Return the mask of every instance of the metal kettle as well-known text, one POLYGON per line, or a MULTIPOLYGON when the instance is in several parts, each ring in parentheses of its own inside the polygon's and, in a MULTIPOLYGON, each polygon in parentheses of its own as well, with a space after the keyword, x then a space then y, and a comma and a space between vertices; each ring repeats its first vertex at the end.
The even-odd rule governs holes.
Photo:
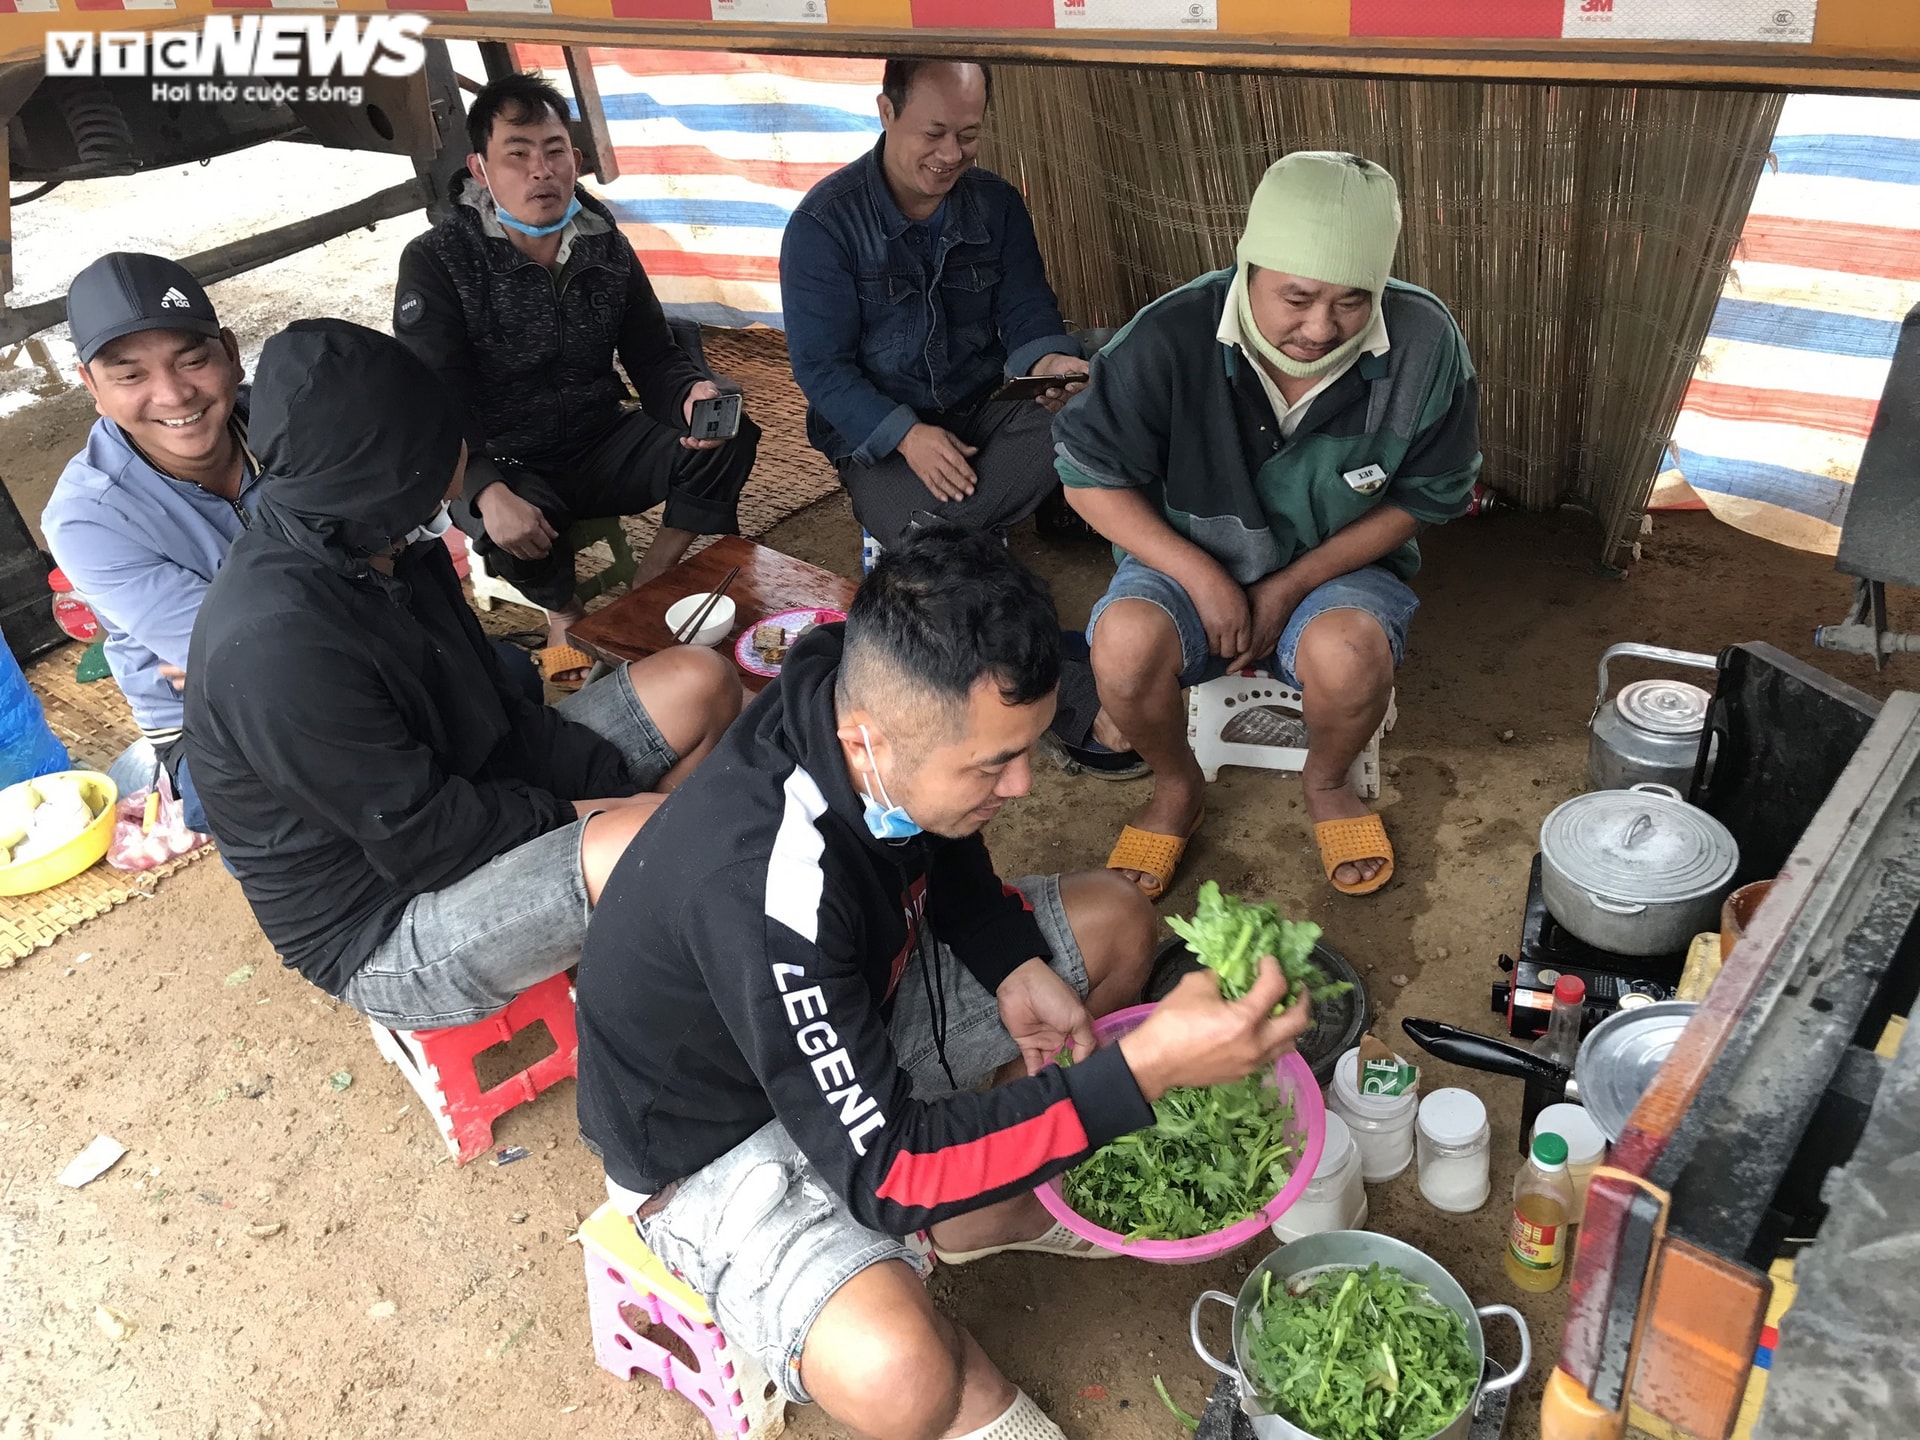
POLYGON ((1595 708, 1589 723, 1588 785, 1591 790, 1622 789, 1649 782, 1668 785, 1685 794, 1690 786, 1710 699, 1708 691, 1681 680, 1661 679, 1637 681, 1623 687, 1609 702, 1608 663, 1626 657, 1710 670, 1718 668, 1716 656, 1631 642, 1610 646, 1599 660, 1595 708))

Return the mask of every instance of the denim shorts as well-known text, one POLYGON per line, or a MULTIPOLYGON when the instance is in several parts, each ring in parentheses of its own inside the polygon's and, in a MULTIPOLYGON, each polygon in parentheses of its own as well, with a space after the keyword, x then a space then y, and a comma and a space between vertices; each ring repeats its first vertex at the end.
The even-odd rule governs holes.
MULTIPOLYGON (((1278 640, 1274 656, 1255 664, 1296 690, 1300 688, 1294 664, 1301 637, 1310 621, 1331 610, 1358 609, 1374 617, 1387 635, 1396 667, 1402 662, 1408 627, 1420 601, 1403 581, 1381 565, 1371 565, 1330 580, 1312 590, 1292 613, 1278 640)), ((1127 555, 1121 562, 1106 592, 1093 606, 1086 632, 1089 645, 1106 606, 1123 599, 1144 600, 1162 609, 1174 623, 1181 643, 1183 666, 1180 684, 1184 688, 1224 675, 1228 657, 1212 656, 1201 617, 1184 588, 1175 580, 1127 555)))
MULTIPOLYGON (((746 1347, 791 1402, 811 1403, 801 1381, 801 1359, 810 1327, 836 1291, 867 1267, 900 1260, 925 1275, 929 1267, 927 1245, 870 1230, 856 1220, 776 1120, 683 1181, 658 1211, 635 1222, 648 1248, 705 1298, 728 1341, 746 1347)), ((941 947, 940 981, 949 1018, 941 1066, 921 960, 915 955, 902 975, 889 1030, 897 1061, 912 1077, 917 1098, 979 1088, 1021 1052, 1000 1022, 996 1001, 945 947, 941 947)), ((1051 967, 1083 997, 1089 988, 1085 962, 1067 922, 1056 875, 1018 880, 1053 954, 1051 967)), ((640 1198, 610 1185, 616 1204, 632 1204, 640 1198)))
MULTIPOLYGON (((452 884, 412 898, 389 935, 344 986, 339 997, 365 1016, 392 1029, 422 1029, 464 1025, 499 1011, 526 989, 576 963, 591 911, 580 855, 587 820, 583 818, 508 850, 452 884)), ((678 759, 633 691, 627 668, 623 667, 564 699, 554 708, 565 717, 587 726, 620 749, 642 791, 651 789, 678 759)))

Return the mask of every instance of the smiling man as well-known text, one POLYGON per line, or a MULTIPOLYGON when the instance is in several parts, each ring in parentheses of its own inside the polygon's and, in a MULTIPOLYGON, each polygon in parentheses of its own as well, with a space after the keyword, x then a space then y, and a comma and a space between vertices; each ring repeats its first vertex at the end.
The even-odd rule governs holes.
POLYGON ((735 532, 738 497, 753 465, 760 430, 744 415, 732 439, 696 440, 689 435, 695 402, 720 395, 720 387, 678 346, 641 264, 607 207, 577 184, 581 159, 566 125, 567 102, 552 84, 534 73, 492 80, 474 98, 467 115, 471 152, 452 215, 403 251, 395 294, 394 334, 430 366, 463 409, 471 459, 454 517, 493 569, 549 613, 548 675, 570 689, 584 677, 589 658, 566 644, 568 630, 585 612, 575 593, 574 556, 559 539, 575 521, 638 514, 664 504, 660 532, 640 564, 636 585, 678 562, 697 535, 735 532), (626 411, 629 381, 641 408, 626 411))
POLYGON ((1032 1191, 1111 1139, 1153 1123, 1152 1105, 1169 1087, 1235 1080, 1268 1065, 1308 1024, 1305 1004, 1272 1014, 1285 986, 1272 959, 1243 1001, 1224 1002, 1210 972, 1187 977, 1137 1030, 1095 1051, 1091 1020, 1137 998, 1155 939, 1152 910, 1132 886, 1103 871, 1001 883, 980 831, 1031 786, 1031 750, 1053 714, 1061 632, 1046 589, 992 538, 941 525, 881 558, 840 625, 821 627, 797 644, 778 679, 647 826, 616 868, 591 926, 578 980, 579 1106, 583 1134, 605 1161, 610 1196, 632 1215, 647 1246, 706 1297, 730 1342, 747 1348, 791 1401, 816 1401, 840 1423, 873 1440, 1060 1440, 1061 1432, 929 1298, 920 1278, 928 1244, 948 1264, 1010 1249, 1104 1259, 1049 1218, 1032 1191))
POLYGON ((877 104, 884 134, 870 153, 816 184, 788 221, 779 267, 791 364, 809 403, 808 439, 834 463, 862 525, 886 547, 899 543, 914 525, 940 519, 975 529, 1003 528, 1033 513, 1059 486, 1052 469, 1049 416, 1089 370, 1079 341, 1065 332, 1024 201, 1013 186, 975 163, 992 87, 985 66, 932 61, 889 60, 877 104), (1028 374, 1060 378, 1038 398, 992 399, 1005 379, 1028 374))
POLYGON ((1463 336, 1439 299, 1388 276, 1401 225, 1397 186, 1385 169, 1351 154, 1297 151, 1272 165, 1254 195, 1234 268, 1206 275, 1146 307, 1103 351, 1098 379, 1055 420, 1059 470, 1070 502, 1120 553, 1119 569, 1087 629, 1102 711, 1093 736, 1109 750, 1135 749, 1155 774, 1151 799, 1125 828, 1107 863, 1159 898, 1202 816, 1205 781, 1188 744, 1184 688, 1235 669, 1257 665, 1302 691, 1308 737, 1303 796, 1328 878, 1341 893, 1368 894, 1389 881, 1395 858, 1383 824, 1348 783, 1350 766, 1383 720, 1417 600, 1408 585, 1420 565, 1416 530, 1464 514, 1480 464, 1477 384, 1463 336))
POLYGON ((43 532, 58 564, 93 609, 105 632, 105 656, 145 738, 169 771, 193 829, 207 829, 181 743, 183 707, 180 690, 193 626, 206 591, 247 523, 246 507, 258 475, 246 445, 247 399, 235 336, 220 325, 206 293, 183 266, 158 255, 121 252, 99 258, 76 275, 66 299, 71 337, 80 358, 79 375, 99 413, 84 447, 65 468, 42 515, 43 532))

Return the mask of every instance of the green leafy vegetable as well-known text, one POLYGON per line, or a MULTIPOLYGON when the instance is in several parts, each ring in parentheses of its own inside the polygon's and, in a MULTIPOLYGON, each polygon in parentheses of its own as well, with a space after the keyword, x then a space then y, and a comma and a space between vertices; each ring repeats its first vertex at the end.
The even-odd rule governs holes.
POLYGON ((1180 1423, 1189 1431, 1197 1431, 1200 1421, 1180 1407, 1173 1399, 1159 1374, 1152 1376, 1155 1390, 1165 1406, 1180 1423))
POLYGON ((1352 989, 1349 981, 1329 981, 1309 957, 1322 932, 1318 924, 1282 919, 1272 904, 1254 904, 1222 893, 1216 882, 1207 881, 1200 887, 1197 909, 1191 921, 1169 916, 1169 925, 1204 966, 1215 972, 1223 996, 1231 1001, 1247 994, 1257 977, 1261 956, 1272 954, 1287 978, 1289 988, 1281 1008, 1295 1003, 1300 993, 1309 993, 1316 1002, 1331 999, 1352 989))
POLYGON ((1328 1269, 1275 1290, 1270 1273, 1264 1276, 1260 1308, 1245 1330, 1250 1382, 1261 1398, 1288 1421, 1322 1440, 1424 1440, 1449 1424, 1469 1404, 1479 1379, 1461 1317, 1397 1271, 1374 1263, 1365 1268, 1328 1269))
POLYGON ((1281 1102, 1270 1075, 1254 1075, 1237 1082, 1205 1088, 1174 1088, 1155 1103, 1156 1126, 1117 1138, 1062 1177, 1062 1195, 1078 1215, 1130 1239, 1190 1239, 1228 1227, 1257 1213, 1287 1184, 1298 1146, 1288 1132, 1293 1106, 1281 1102))

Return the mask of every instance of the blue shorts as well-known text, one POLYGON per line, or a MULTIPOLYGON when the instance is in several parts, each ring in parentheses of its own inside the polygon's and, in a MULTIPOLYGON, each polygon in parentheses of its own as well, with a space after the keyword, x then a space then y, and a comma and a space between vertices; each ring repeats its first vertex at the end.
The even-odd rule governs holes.
MULTIPOLYGON (((1396 668, 1402 662, 1408 628, 1419 601, 1404 581, 1382 566, 1371 565, 1321 584, 1309 593, 1292 614, 1280 635, 1273 657, 1256 663, 1294 689, 1300 689, 1294 664, 1301 637, 1310 621, 1331 610, 1358 609, 1374 617, 1387 636, 1396 668)), ((1105 594, 1095 603, 1085 632, 1090 645, 1104 609, 1119 599, 1144 600, 1162 609, 1174 623, 1182 649, 1181 687, 1188 687, 1224 675, 1228 657, 1213 656, 1199 613, 1183 587, 1177 581, 1129 556, 1123 558, 1105 594)))

